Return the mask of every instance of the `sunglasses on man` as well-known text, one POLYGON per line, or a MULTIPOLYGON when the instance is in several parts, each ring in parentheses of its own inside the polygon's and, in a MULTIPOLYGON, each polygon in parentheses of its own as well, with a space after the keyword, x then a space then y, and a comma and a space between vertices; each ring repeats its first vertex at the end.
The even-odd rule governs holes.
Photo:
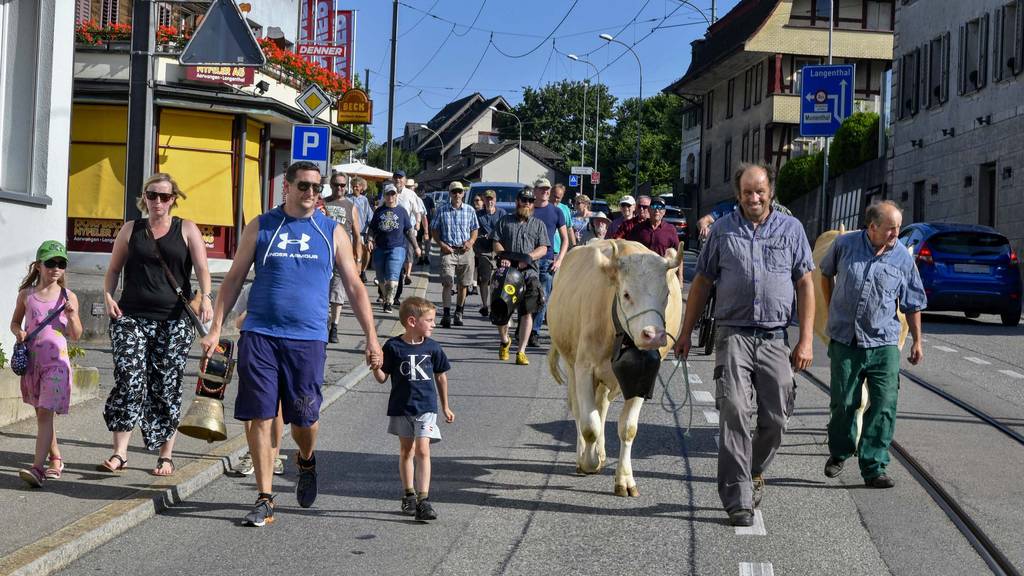
POLYGON ((321 184, 312 182, 304 181, 298 181, 295 185, 298 190, 302 192, 308 192, 311 190, 315 193, 319 194, 322 190, 323 186, 321 184))
POLYGON ((346 182, 333 182, 329 185, 333 188, 342 188, 346 187, 346 182))
POLYGON ((170 193, 164 193, 158 192, 154 190, 145 190, 145 196, 148 200, 157 202, 158 198, 161 203, 167 203, 171 202, 174 198, 176 194, 170 193))
POLYGON ((62 270, 67 268, 67 260, 60 258, 52 258, 47 260, 43 263, 45 267, 50 269, 57 268, 62 269, 62 270))

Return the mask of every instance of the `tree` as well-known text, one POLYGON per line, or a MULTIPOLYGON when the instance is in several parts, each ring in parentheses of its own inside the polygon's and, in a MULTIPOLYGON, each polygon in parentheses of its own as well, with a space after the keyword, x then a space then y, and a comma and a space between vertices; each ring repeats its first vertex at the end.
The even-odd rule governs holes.
POLYGON ((829 151, 830 177, 836 177, 851 169, 878 156, 879 120, 879 114, 868 112, 859 112, 853 114, 844 121, 837 131, 829 151))
MULTIPOLYGON (((393 150, 393 171, 404 170, 407 175, 411 176, 420 172, 420 165, 418 157, 412 152, 405 151, 396 145, 393 150)), ((366 163, 371 166, 376 167, 387 170, 387 148, 386 144, 378 144, 372 141, 369 145, 366 163)))
MULTIPOLYGON (((523 139, 538 141, 562 156, 566 167, 579 163, 581 152, 580 148, 583 131, 583 83, 564 80, 557 83, 551 83, 539 89, 524 87, 522 102, 511 110, 522 121, 523 139)), ((583 164, 589 166, 593 163, 595 115, 599 96, 600 101, 600 130, 599 159, 606 157, 604 151, 611 141, 612 128, 610 122, 614 114, 616 98, 610 95, 605 84, 588 84, 586 94, 586 124, 587 142, 583 164)), ((517 141, 519 126, 514 117, 500 113, 496 117, 502 138, 508 141, 517 141)))
POLYGON ((815 189, 820 186, 823 166, 823 152, 818 152, 817 154, 801 156, 787 161, 779 171, 776 182, 776 189, 779 203, 785 205, 815 189))
MULTIPOLYGON (((649 183, 652 190, 669 190, 679 178, 679 157, 681 144, 682 100, 674 96, 662 93, 644 100, 640 148, 640 166, 639 185, 649 183)), ((608 190, 617 194, 633 193, 634 183, 634 164, 636 141, 638 98, 631 98, 622 102, 616 110, 616 124, 611 136, 611 146, 604 149, 608 152, 604 165, 610 176, 608 190)))

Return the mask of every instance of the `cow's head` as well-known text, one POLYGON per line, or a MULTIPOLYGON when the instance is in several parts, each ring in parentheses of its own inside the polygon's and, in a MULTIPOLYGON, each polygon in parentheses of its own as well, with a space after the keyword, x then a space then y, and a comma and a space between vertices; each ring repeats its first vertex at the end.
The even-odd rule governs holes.
POLYGON ((683 257, 682 252, 669 251, 666 258, 650 252, 621 255, 615 242, 610 242, 600 249, 599 265, 614 285, 618 322, 638 347, 642 349, 655 349, 667 345, 667 336, 664 317, 669 294, 667 273, 681 265, 683 257))

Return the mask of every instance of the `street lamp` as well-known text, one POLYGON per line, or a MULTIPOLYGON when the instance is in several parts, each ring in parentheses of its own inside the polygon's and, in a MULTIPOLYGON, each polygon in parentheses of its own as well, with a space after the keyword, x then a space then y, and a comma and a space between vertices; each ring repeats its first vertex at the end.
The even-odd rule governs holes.
POLYGON ((439 169, 444 170, 444 162, 443 157, 444 151, 444 145, 443 141, 440 136, 437 132, 431 129, 425 124, 421 124, 420 128, 424 129, 430 132, 439 140, 440 144, 440 162, 439 169))
MULTIPOLYGON (((574 54, 569 54, 568 57, 573 60, 587 64, 594 68, 598 83, 597 94, 597 99, 595 122, 595 147, 593 163, 593 169, 597 171, 600 118, 600 70, 591 62, 580 58, 574 54)), ((593 193, 596 199, 596 183, 593 186, 593 193)))
POLYGON ((522 125, 520 120, 517 115, 509 111, 503 111, 492 105, 489 109, 496 112, 513 116, 516 120, 519 126, 519 138, 517 158, 517 169, 516 182, 519 183, 520 179, 520 169, 522 145, 522 125))
POLYGON ((638 194, 639 186, 640 154, 640 140, 642 124, 642 65, 638 56, 634 50, 628 45, 616 39, 611 34, 603 33, 598 36, 607 42, 614 42, 623 46, 634 56, 638 65, 639 75, 639 87, 637 130, 634 164, 635 162, 634 189, 634 195, 638 194))

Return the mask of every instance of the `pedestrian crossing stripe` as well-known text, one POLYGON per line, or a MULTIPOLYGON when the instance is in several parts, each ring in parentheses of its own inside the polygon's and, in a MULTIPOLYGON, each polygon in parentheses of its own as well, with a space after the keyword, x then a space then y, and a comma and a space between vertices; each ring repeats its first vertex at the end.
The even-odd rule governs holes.
POLYGON ((739 526, 735 527, 735 535, 758 536, 762 536, 766 535, 766 529, 764 523, 763 516, 760 510, 754 509, 754 525, 747 527, 739 526))
POLYGON ((769 563, 756 563, 744 562, 739 564, 739 576, 774 576, 773 564, 769 563))
POLYGON ((703 414, 706 420, 710 424, 719 424, 719 414, 717 410, 709 410, 705 409, 707 410, 703 410, 703 414))

